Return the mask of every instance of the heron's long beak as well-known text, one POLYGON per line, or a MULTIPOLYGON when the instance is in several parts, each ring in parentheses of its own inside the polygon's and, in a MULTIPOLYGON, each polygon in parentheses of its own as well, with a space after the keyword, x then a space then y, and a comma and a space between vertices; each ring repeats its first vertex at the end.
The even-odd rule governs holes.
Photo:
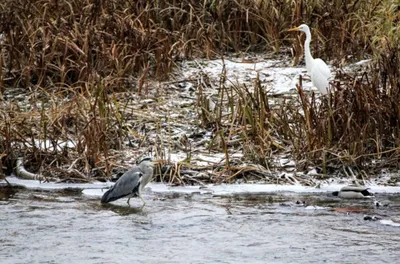
POLYGON ((295 31, 299 31, 300 30, 299 27, 294 27, 296 28, 292 28, 287 30, 288 32, 295 31))

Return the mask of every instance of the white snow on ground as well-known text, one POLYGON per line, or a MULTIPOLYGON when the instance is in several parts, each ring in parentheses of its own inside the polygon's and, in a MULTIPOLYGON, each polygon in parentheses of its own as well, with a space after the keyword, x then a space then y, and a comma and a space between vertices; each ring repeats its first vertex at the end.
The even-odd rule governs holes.
MULTIPOLYGON (((252 84, 256 79, 258 74, 262 84, 267 84, 267 89, 270 94, 277 94, 292 93, 296 91, 296 85, 299 81, 299 75, 303 76, 303 87, 307 90, 311 89, 319 94, 318 90, 313 86, 306 70, 305 65, 294 67, 290 65, 292 61, 289 57, 282 60, 271 59, 269 60, 265 59, 260 55, 251 60, 244 60, 240 58, 218 59, 213 60, 201 59, 183 62, 181 66, 181 73, 184 77, 189 79, 201 71, 211 78, 217 80, 219 79, 224 68, 226 72, 227 84, 252 84)), ((356 68, 364 67, 371 63, 371 59, 367 59, 347 65, 342 68, 346 71, 352 71, 356 68)), ((335 70, 328 64, 331 69, 332 76, 331 80, 333 80, 335 75, 335 70)))
POLYGON ((390 219, 383 219, 379 221, 381 224, 390 226, 399 227, 400 227, 400 222, 396 222, 390 219))
MULTIPOLYGON (((37 180, 26 180, 20 179, 14 176, 9 176, 11 177, 7 177, 7 181, 14 186, 19 186, 35 190, 52 190, 54 191, 66 189, 96 189, 107 188, 113 185, 113 183, 105 183, 99 182, 89 183, 65 183, 45 182, 41 182, 37 180)), ((3 180, 0 180, 0 183, 4 184, 7 183, 3 180)))
MULTIPOLYGON (((262 84, 266 83, 270 93, 275 94, 289 93, 295 91, 299 78, 300 73, 303 77, 306 73, 305 67, 291 67, 286 65, 281 61, 276 60, 258 61, 253 63, 245 62, 241 62, 240 59, 234 60, 226 59, 224 60, 219 59, 215 60, 204 60, 188 61, 184 63, 182 73, 184 77, 189 78, 199 71, 198 67, 211 78, 218 79, 222 72, 224 65, 227 77, 227 84, 246 83, 250 84, 256 80, 258 74, 262 84)), ((311 89, 312 85, 310 79, 303 81, 303 88, 311 89)), ((314 86, 313 90, 318 91, 314 86)))
MULTIPOLYGON (((251 84, 256 79, 258 73, 262 83, 267 85, 268 92, 272 94, 294 92, 300 74, 304 76, 306 72, 305 66, 293 67, 288 66, 289 60, 285 61, 281 60, 265 60, 261 58, 257 58, 253 64, 239 59, 196 60, 183 62, 181 73, 184 77, 190 79, 200 71, 217 80, 222 72, 224 65, 226 71, 228 84, 243 83, 251 84)), ((206 189, 195 186, 173 187, 163 184, 151 183, 147 186, 155 193, 210 193, 214 195, 220 195, 240 193, 260 193, 283 192, 316 193, 321 193, 334 191, 339 189, 352 181, 350 180, 339 183, 322 184, 320 188, 301 186, 300 184, 290 185, 260 184, 236 184, 206 185, 206 189)), ((21 180, 14 177, 8 177, 7 180, 13 185, 23 186, 30 189, 51 190, 60 190, 68 188, 82 189, 84 194, 90 196, 101 196, 105 189, 110 187, 113 183, 103 183, 99 182, 88 184, 44 183, 33 180, 21 180)), ((197 165, 206 165, 212 163, 221 163, 226 156, 222 153, 213 153, 209 155, 206 152, 192 157, 192 162, 197 165)), ((400 193, 400 187, 393 187, 379 186, 379 181, 375 182, 365 183, 373 193, 400 193)), ((183 153, 171 153, 169 156, 171 162, 183 161, 187 155, 183 153)), ((281 165, 294 168, 294 163, 291 159, 285 158, 280 158, 281 165)), ((349 65, 346 68, 354 66, 368 64, 370 60, 365 60, 349 65)), ((309 79, 303 80, 303 87, 311 87, 312 85, 309 79)), ((230 157, 242 158, 242 153, 231 153, 230 157)), ((59 147, 67 146, 72 148, 73 142, 67 142, 59 147)), ((41 148, 45 145, 49 148, 53 147, 47 142, 42 142, 41 148)))
MULTIPOLYGON (((204 187, 196 186, 170 186, 160 183, 150 183, 145 187, 156 193, 168 193, 189 194, 193 193, 219 195, 242 194, 256 194, 282 192, 309 193, 325 193, 339 190, 346 185, 344 184, 329 184, 323 185, 319 188, 297 185, 260 184, 259 183, 253 184, 208 184, 204 187)), ((105 183, 99 182, 85 184, 65 183, 40 183, 39 181, 31 180, 22 180, 15 177, 7 177, 8 182, 13 185, 25 187, 29 189, 50 190, 54 190, 55 191, 69 188, 72 189, 82 189, 82 194, 89 196, 100 197, 113 183, 109 182, 105 183)), ((397 187, 370 185, 369 187, 371 192, 376 193, 400 193, 400 186, 397 187)), ((0 181, 0 183, 5 183, 4 181, 0 181)))

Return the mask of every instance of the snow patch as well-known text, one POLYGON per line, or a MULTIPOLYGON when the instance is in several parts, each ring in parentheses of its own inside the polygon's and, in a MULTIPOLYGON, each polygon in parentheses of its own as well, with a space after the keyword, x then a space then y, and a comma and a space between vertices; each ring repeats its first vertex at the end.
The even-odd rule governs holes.
MULTIPOLYGON (((276 94, 287 93, 291 91, 295 91, 300 75, 306 74, 305 66, 299 67, 291 67, 282 61, 278 60, 262 60, 262 58, 257 58, 255 62, 244 62, 239 59, 236 61, 227 59, 186 61, 183 65, 183 76, 188 79, 198 72, 198 68, 200 67, 202 71, 210 77, 214 79, 220 78, 221 73, 225 70, 227 77, 227 84, 238 83, 251 83, 255 81, 258 74, 261 83, 266 84, 270 92, 276 94)), ((311 80, 308 80, 303 83, 303 87, 312 88, 311 80)))
MULTIPOLYGON (((145 187, 155 193, 168 193, 191 194, 195 193, 204 194, 222 195, 243 194, 263 194, 281 192, 308 193, 326 193, 339 190, 346 185, 342 184, 330 184, 322 185, 320 188, 298 185, 260 184, 261 183, 249 184, 208 184, 203 187, 201 186, 171 186, 161 183, 150 183, 145 187)), ((78 183, 65 183, 41 182, 34 180, 22 180, 12 176, 7 178, 8 182, 15 186, 21 186, 29 189, 42 190, 49 190, 78 189, 82 190, 82 193, 88 196, 100 196, 110 187, 115 183, 110 182, 78 183)), ((374 193, 400 193, 400 187, 382 186, 365 186, 371 189, 369 190, 374 193)))
POLYGON ((392 221, 393 220, 387 219, 382 219, 384 220, 380 220, 379 222, 384 225, 392 226, 396 227, 400 227, 400 223, 392 221))

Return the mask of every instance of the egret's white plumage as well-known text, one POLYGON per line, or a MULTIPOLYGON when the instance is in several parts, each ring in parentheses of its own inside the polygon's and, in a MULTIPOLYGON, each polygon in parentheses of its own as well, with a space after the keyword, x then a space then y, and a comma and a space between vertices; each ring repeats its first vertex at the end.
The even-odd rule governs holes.
POLYGON ((331 73, 329 68, 325 62, 319 58, 315 59, 312 56, 310 50, 311 34, 310 30, 308 26, 303 24, 298 27, 287 30, 290 31, 301 31, 306 34, 306 38, 304 46, 305 50, 305 59, 307 71, 311 78, 313 84, 323 95, 328 94, 329 88, 329 80, 331 77, 331 73))

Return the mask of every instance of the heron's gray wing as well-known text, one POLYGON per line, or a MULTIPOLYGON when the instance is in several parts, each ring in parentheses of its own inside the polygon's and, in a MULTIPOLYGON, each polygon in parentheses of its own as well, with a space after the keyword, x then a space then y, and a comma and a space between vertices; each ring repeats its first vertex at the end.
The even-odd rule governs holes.
POLYGON ((103 196, 101 200, 103 203, 107 203, 124 197, 138 191, 140 184, 142 176, 142 173, 137 168, 133 168, 122 175, 117 181, 103 196))

